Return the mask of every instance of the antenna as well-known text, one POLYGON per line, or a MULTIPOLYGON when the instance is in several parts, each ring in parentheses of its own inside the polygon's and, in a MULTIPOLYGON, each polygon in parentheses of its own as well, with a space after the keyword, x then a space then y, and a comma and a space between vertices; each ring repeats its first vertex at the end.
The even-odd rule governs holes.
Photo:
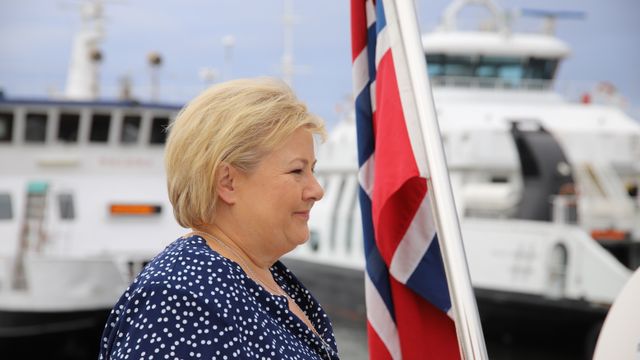
POLYGON ((224 63, 223 80, 230 80, 232 77, 232 64, 233 48, 235 47, 236 41, 235 36, 230 34, 223 37, 222 40, 222 44, 224 48, 224 63))
POLYGON ((281 72, 283 81, 293 88, 293 76, 297 73, 301 73, 306 71, 307 67, 294 65, 293 47, 294 45, 293 39, 294 31, 294 26, 296 23, 297 18, 293 11, 293 0, 284 0, 284 9, 283 22, 284 26, 283 37, 284 41, 283 48, 283 53, 281 61, 281 72))
POLYGON ((559 11, 536 9, 522 9, 520 13, 524 16, 544 18, 542 32, 549 35, 554 35, 555 33, 556 19, 577 19, 581 20, 586 17, 586 13, 581 11, 559 11))
POLYGON ((150 67, 150 100, 153 102, 157 102, 159 99, 159 89, 160 91, 159 82, 159 70, 163 62, 162 57, 159 52, 151 51, 147 56, 148 63, 150 67))
POLYGON ((119 85, 119 90, 118 97, 119 99, 124 101, 128 101, 133 99, 132 84, 132 80, 130 75, 128 74, 124 74, 126 75, 121 76, 118 81, 119 85))
POLYGON ((200 78, 203 82, 204 83, 204 87, 206 88, 210 87, 218 76, 218 71, 214 68, 207 67, 203 67, 199 70, 198 74, 200 78))

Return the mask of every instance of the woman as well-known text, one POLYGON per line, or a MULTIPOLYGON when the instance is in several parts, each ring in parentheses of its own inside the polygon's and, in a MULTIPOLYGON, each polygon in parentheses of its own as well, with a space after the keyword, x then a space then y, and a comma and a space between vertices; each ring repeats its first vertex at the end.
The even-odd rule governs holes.
POLYGON ((315 299, 278 259, 309 238, 309 212, 314 203, 322 198, 323 191, 312 173, 315 163, 313 134, 325 135, 322 121, 310 114, 287 86, 276 80, 260 79, 231 81, 210 88, 185 107, 171 126, 166 146, 165 158, 169 195, 178 224, 192 231, 174 242, 150 262, 116 304, 109 318, 102 338, 100 359, 337 359, 337 348, 329 319, 315 299))

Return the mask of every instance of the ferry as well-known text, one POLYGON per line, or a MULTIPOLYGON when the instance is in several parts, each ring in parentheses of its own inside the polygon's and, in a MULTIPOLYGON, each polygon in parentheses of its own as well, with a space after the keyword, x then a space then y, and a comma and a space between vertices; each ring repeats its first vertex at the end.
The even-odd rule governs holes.
MULTIPOLYGON (((604 101, 608 92, 588 93, 571 100, 556 91, 555 79, 562 61, 570 55, 570 47, 554 35, 552 25, 559 13, 529 10, 532 15, 545 17, 544 31, 537 33, 516 33, 510 28, 506 14, 492 1, 457 0, 446 9, 440 27, 422 37, 429 75, 471 277, 485 334, 502 342, 534 340, 529 352, 545 348, 560 348, 566 358, 590 358, 601 326, 608 309, 631 274, 640 264, 640 123, 619 108, 604 101), (459 12, 467 6, 483 4, 492 16, 488 29, 472 31, 460 30, 456 25, 459 12), (541 334, 551 334, 546 345, 541 334)), ((320 150, 317 171, 326 197, 314 207, 310 220, 311 237, 308 245, 295 250, 288 264, 302 278, 327 291, 320 300, 326 307, 363 324, 366 320, 364 304, 352 301, 363 296, 362 287, 350 286, 351 294, 342 293, 335 268, 341 268, 345 281, 361 282, 365 262, 357 197, 358 185, 355 120, 352 114, 340 122, 320 150)), ((497 353, 496 345, 488 344, 491 357, 497 353)), ((542 351, 537 358, 547 357, 542 351)))
MULTIPOLYGON (((615 106, 567 100, 553 89, 559 65, 570 53, 569 47, 551 33, 525 34, 512 32, 499 8, 491 1, 481 1, 494 14, 493 27, 480 31, 459 31, 455 21, 460 8, 479 1, 459 0, 450 5, 438 30, 423 35, 423 43, 473 285, 484 325, 538 322, 549 328, 567 325, 589 348, 611 303, 640 261, 640 204, 636 190, 640 181, 640 124, 615 106)), ((28 99, 0 98, 0 315, 0 353, 9 357, 28 357, 30 351, 45 351, 49 358, 85 358, 94 356, 107 313, 129 283, 152 256, 186 231, 176 224, 166 192, 162 157, 167 125, 178 113, 181 105, 131 100, 105 101, 97 97, 101 34, 101 2, 87 3, 86 24, 74 43, 66 99, 28 99)), ((356 137, 353 115, 339 122, 319 151, 317 174, 326 195, 312 210, 309 242, 288 255, 284 260, 318 297, 333 317, 359 324, 365 322, 362 237, 357 195, 356 137)))
POLYGON ((99 341, 108 313, 124 290, 146 263, 166 245, 186 231, 175 223, 166 192, 163 164, 163 147, 166 137, 166 127, 177 114, 182 105, 157 102, 140 102, 130 98, 109 101, 100 99, 98 78, 101 55, 98 47, 104 37, 102 2, 83 2, 83 27, 76 36, 72 52, 65 97, 51 99, 0 97, 0 250, 0 354, 5 358, 87 359, 97 357, 99 341))

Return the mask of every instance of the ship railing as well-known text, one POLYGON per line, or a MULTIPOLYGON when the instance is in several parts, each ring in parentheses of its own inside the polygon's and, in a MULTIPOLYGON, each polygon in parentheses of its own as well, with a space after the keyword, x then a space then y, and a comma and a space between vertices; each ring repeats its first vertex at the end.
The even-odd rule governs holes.
POLYGON ((613 228, 633 232, 637 228, 636 219, 637 209, 633 199, 625 189, 625 184, 612 165, 605 163, 584 163, 575 165, 575 175, 580 185, 580 213, 581 221, 593 228, 613 228))
POLYGON ((10 290, 14 281, 13 278, 13 273, 15 266, 13 257, 6 256, 0 256, 0 292, 10 290))
POLYGON ((552 197, 552 219, 554 223, 559 224, 576 224, 578 216, 577 203, 577 197, 574 195, 557 195, 552 197))
POLYGON ((431 82, 434 87, 476 88, 503 90, 526 90, 531 91, 550 90, 553 86, 553 80, 537 79, 522 79, 518 78, 514 79, 490 77, 458 76, 431 76, 431 82))

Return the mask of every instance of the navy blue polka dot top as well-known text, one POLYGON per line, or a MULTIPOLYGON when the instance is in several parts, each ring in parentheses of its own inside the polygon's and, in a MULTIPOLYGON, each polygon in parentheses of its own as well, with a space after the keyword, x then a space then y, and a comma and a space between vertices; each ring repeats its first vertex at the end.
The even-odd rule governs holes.
POLYGON ((101 340, 100 359, 158 359, 272 359, 338 359, 337 348, 331 324, 325 312, 309 292, 280 261, 271 268, 274 279, 305 313, 322 338, 313 333, 289 308, 286 297, 272 294, 248 277, 237 263, 222 256, 209 247, 201 237, 195 235, 176 240, 150 262, 125 292, 111 312, 101 340))

